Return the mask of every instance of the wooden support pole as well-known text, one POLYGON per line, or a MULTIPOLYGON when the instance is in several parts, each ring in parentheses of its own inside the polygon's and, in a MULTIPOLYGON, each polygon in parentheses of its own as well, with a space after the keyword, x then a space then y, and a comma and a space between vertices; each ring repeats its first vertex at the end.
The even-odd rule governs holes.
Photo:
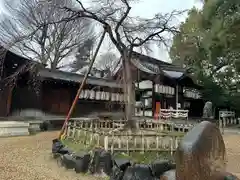
POLYGON ((175 91, 176 95, 175 98, 176 96, 176 108, 178 114, 178 100, 179 102, 178 97, 178 90, 179 92, 178 88, 178 84, 176 84, 176 93, 175 91))
POLYGON ((64 123, 61 130, 59 134, 59 138, 61 138, 61 137, 64 132, 66 125, 69 120, 72 113, 77 102, 79 98, 80 93, 81 93, 84 86, 86 82, 88 76, 91 71, 92 68, 95 61, 96 57, 103 42, 104 38, 106 34, 106 30, 104 28, 104 31, 101 37, 95 52, 93 57, 91 61, 90 60, 90 64, 88 70, 83 79, 81 84, 80 85, 74 100, 68 113, 64 123))

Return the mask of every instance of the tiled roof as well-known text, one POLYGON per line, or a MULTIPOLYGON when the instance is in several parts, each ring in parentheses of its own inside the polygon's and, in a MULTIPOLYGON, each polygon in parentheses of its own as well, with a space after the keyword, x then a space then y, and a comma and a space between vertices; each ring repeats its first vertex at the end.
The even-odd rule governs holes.
MULTIPOLYGON (((181 78, 184 74, 185 73, 185 69, 176 66, 170 63, 165 62, 148 56, 135 52, 133 52, 131 62, 133 65, 141 71, 151 74, 163 74, 168 77, 172 78, 177 79, 181 78)), ((122 63, 118 63, 120 64, 117 66, 113 72, 113 76, 114 75, 119 71, 122 66, 122 63)))
MULTIPOLYGON (((40 77, 53 79, 66 81, 78 83, 82 81, 84 77, 84 75, 82 75, 74 73, 67 72, 56 70, 52 70, 44 68, 44 69, 39 70, 38 74, 40 77)), ((118 83, 115 81, 102 78, 90 77, 88 77, 86 83, 89 84, 101 86, 116 88, 120 88, 123 86, 119 83, 118 83)))

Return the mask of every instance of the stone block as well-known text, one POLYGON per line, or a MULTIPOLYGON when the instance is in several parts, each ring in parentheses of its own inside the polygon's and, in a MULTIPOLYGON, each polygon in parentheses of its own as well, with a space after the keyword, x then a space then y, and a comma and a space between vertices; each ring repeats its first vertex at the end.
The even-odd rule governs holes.
POLYGON ((225 163, 226 157, 225 146, 220 130, 214 124, 207 121, 203 121, 195 126, 192 130, 187 133, 182 140, 179 145, 176 152, 176 179, 187 180, 203 180, 210 179, 213 173, 217 171, 224 172, 225 170, 225 163))
POLYGON ((29 135, 29 123, 25 122, 11 121, 2 121, 4 122, 0 122, 0 137, 4 137, 17 136, 24 136, 29 135))

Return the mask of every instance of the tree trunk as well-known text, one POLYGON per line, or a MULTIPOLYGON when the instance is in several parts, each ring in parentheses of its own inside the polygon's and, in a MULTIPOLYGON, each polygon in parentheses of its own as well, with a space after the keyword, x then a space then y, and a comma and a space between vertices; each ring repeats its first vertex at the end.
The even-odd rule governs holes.
POLYGON ((135 88, 133 82, 132 76, 130 59, 128 50, 124 52, 123 61, 123 73, 124 79, 123 77, 124 82, 124 86, 125 102, 126 102, 125 109, 125 115, 127 122, 127 128, 129 128, 133 130, 135 130, 138 128, 137 123, 135 119, 133 119, 135 107, 135 88))

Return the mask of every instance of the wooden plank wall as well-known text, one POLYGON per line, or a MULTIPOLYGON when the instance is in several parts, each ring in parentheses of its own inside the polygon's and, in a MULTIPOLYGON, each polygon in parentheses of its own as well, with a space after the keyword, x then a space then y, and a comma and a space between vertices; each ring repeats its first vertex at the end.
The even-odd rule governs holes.
POLYGON ((6 86, 1 89, 0 90, 0 117, 4 117, 8 115, 10 111, 11 104, 12 94, 12 88, 8 86, 6 86))
POLYGON ((66 89, 61 88, 57 89, 53 89, 49 88, 50 89, 44 90, 44 92, 42 95, 42 104, 43 110, 47 112, 47 113, 58 114, 62 114, 66 115, 70 107, 71 103, 71 96, 70 92, 66 89))

